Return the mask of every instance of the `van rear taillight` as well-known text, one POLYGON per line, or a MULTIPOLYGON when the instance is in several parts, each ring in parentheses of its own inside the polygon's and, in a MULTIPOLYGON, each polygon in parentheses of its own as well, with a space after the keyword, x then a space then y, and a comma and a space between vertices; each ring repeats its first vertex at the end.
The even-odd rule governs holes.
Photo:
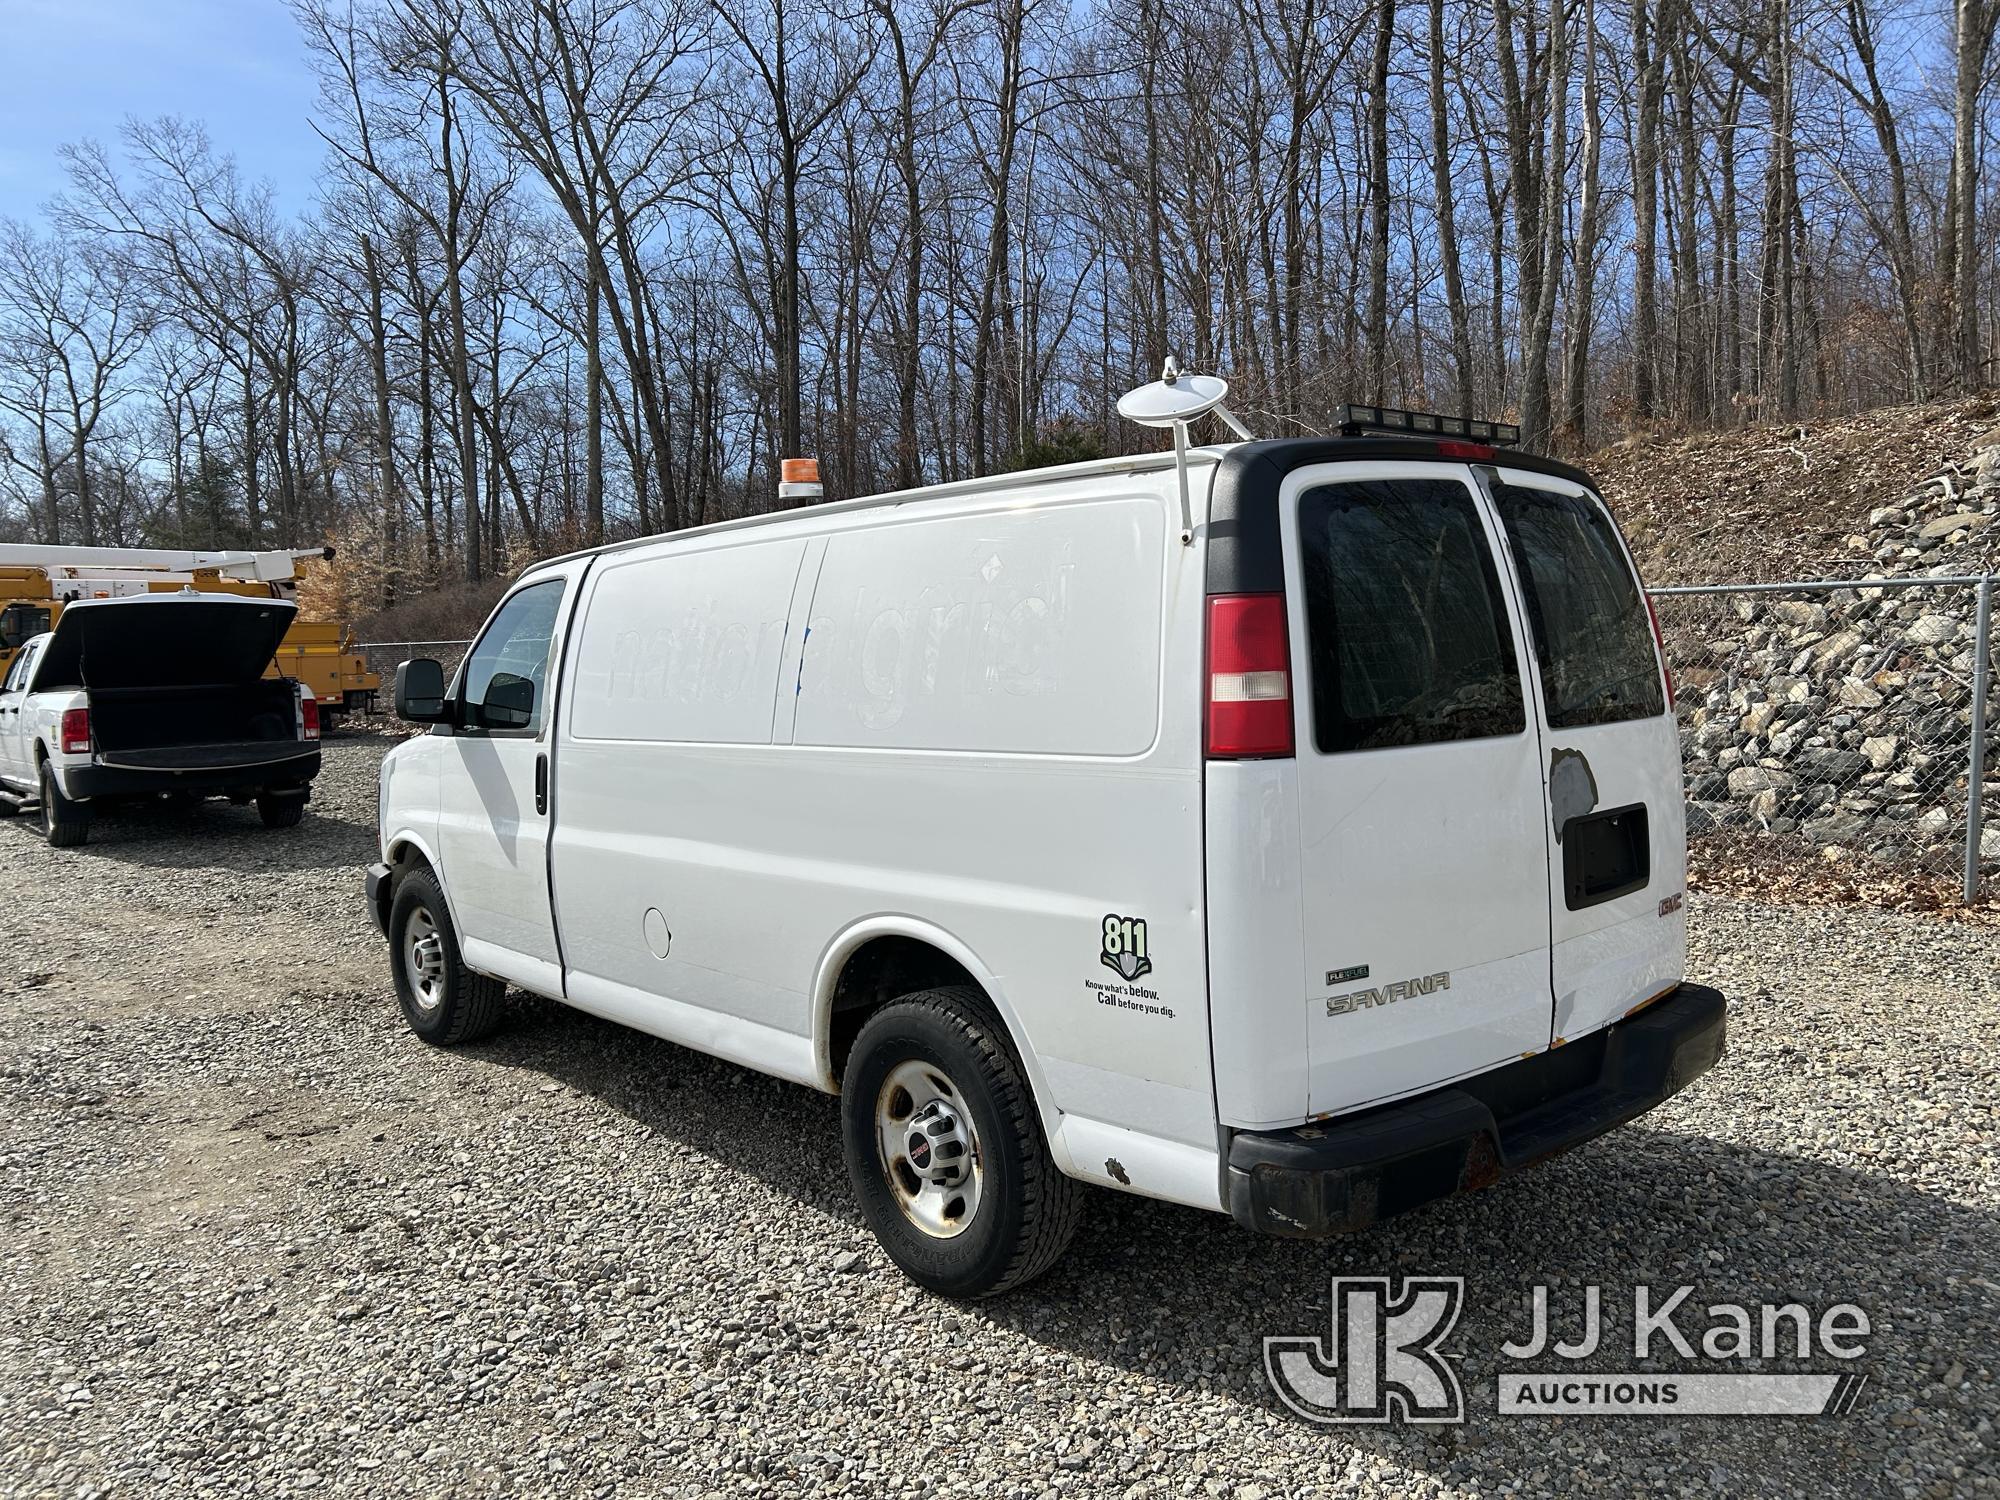
POLYGON ((72 754, 89 753, 91 746, 91 736, 88 710, 84 708, 73 708, 62 711, 59 723, 59 735, 62 752, 72 754))
POLYGON ((1294 754, 1293 718, 1290 688, 1288 630, 1283 594, 1214 595, 1208 599, 1206 753, 1209 758, 1283 757, 1294 754))
POLYGON ((1675 710, 1675 696, 1671 670, 1667 663, 1663 636, 1651 594, 1645 591, 1642 582, 1641 594, 1645 601, 1650 623, 1658 654, 1665 689, 1667 710, 1671 713, 1675 710))

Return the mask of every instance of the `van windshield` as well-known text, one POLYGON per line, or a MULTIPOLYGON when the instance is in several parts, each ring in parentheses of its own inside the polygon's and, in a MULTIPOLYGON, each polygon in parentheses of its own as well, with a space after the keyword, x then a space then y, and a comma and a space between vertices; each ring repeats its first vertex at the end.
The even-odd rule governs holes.
POLYGON ((1300 497, 1299 517, 1316 744, 1327 754, 1523 733, 1526 725, 1515 648, 1494 561, 1469 487, 1456 479, 1400 478, 1317 485, 1300 497))
POLYGON ((1548 721, 1553 728, 1572 728, 1658 716, 1665 711, 1661 675, 1644 598, 1607 515, 1595 499, 1532 486, 1494 483, 1492 493, 1517 562, 1544 688, 1548 721))

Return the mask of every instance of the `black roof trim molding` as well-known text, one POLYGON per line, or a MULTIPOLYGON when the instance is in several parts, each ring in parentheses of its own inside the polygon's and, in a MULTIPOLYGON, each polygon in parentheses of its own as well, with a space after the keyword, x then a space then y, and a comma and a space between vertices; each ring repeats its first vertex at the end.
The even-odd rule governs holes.
MULTIPOLYGON (((1277 504, 1282 483, 1289 472, 1309 464, 1356 460, 1419 460, 1463 462, 1440 456, 1436 439, 1366 438, 1291 438, 1244 443, 1224 451, 1213 484, 1208 513, 1205 590, 1211 594, 1283 592, 1284 574, 1277 504)), ((1510 449, 1495 450, 1495 465, 1545 474, 1596 489, 1586 472, 1559 461, 1510 449)))

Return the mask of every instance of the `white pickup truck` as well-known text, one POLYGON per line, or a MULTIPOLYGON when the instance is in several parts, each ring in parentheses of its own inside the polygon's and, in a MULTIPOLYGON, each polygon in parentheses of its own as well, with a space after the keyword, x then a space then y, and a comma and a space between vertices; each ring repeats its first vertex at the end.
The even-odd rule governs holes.
POLYGON ((52 630, 27 640, 0 687, 0 817, 38 806, 44 833, 53 846, 75 846, 87 841, 94 808, 105 802, 167 795, 224 796, 235 802, 255 801, 266 827, 291 827, 299 822, 320 764, 318 708, 312 692, 296 681, 262 676, 297 609, 289 602, 183 592, 70 603, 52 630))

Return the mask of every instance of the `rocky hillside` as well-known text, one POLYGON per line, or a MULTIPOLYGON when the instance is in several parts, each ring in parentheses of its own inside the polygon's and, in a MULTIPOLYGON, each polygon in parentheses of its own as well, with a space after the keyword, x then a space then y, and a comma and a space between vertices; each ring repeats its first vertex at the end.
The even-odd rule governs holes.
POLYGON ((1760 428, 1692 436, 1646 436, 1595 453, 1586 461, 1632 542, 1650 584, 1815 578, 1845 573, 1872 560, 1878 545, 1865 519, 1875 510, 1895 504, 1930 477, 1953 474, 1955 484, 1983 435, 2000 422, 2000 399, 1987 395, 1875 411, 1809 427, 1760 428))
MULTIPOLYGON (((1821 594, 1744 594, 1662 600, 1660 613, 1679 690, 1693 836, 1726 829, 1784 835, 1895 860, 1947 864, 1962 845, 1977 593, 1965 586, 1884 587, 1880 580, 1980 574, 2000 565, 2000 425, 1961 433, 1956 450, 1840 517, 1823 494, 1780 546, 1780 526, 1745 532, 1737 569, 1704 571, 1717 581, 1779 570, 1797 577, 1853 577, 1853 586, 1821 594), (1836 539, 1816 566, 1772 567, 1797 558, 1825 535, 1836 539)), ((1992 786, 1983 854, 2000 860, 2000 784, 1992 786)), ((1957 430, 1979 403, 1963 403, 1939 424, 1957 430)), ((1739 475, 1734 499, 1713 501, 1714 512, 1749 504, 1739 475)), ((1859 481, 1849 477, 1844 493, 1860 502, 1859 481)), ((1898 450, 1912 442, 1906 425, 1898 428, 1898 450)))

